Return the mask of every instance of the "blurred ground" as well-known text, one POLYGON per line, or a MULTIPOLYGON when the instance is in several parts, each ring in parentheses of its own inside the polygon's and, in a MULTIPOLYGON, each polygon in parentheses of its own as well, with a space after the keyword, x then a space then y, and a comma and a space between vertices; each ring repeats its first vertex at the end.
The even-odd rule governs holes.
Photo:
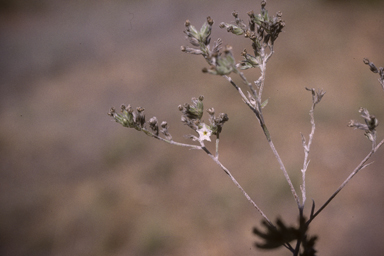
MULTIPOLYGON (((253 247, 252 227, 260 224, 261 218, 222 171, 201 152, 178 148, 163 144, 133 130, 124 129, 106 116, 109 108, 123 103, 145 107, 147 118, 156 115, 159 120, 167 120, 174 139, 181 142, 189 142, 182 136, 191 132, 180 123, 180 115, 177 106, 201 94, 205 96, 205 106, 227 113, 230 119, 221 135, 221 160, 271 219, 281 216, 288 223, 296 223, 297 209, 281 172, 254 118, 230 85, 220 78, 200 73, 205 64, 203 58, 182 53, 179 46, 187 44, 183 32, 185 19, 200 27, 209 14, 215 21, 212 38, 221 37, 225 43, 233 45, 237 59, 248 41, 228 34, 217 27, 221 21, 232 22, 231 12, 236 9, 244 20, 248 10, 259 11, 259 1, 122 1, 36 1, 25 3, 21 1, 1 1, 0 30, 0 162, 0 242, 0 254, 5 256, 40 255, 289 255, 288 251, 262 252, 253 247)), ((271 14, 281 10, 287 27, 277 41, 274 55, 269 64, 264 97, 270 99, 264 113, 275 143, 298 189, 303 156, 300 131, 307 135, 310 130, 308 111, 311 103, 310 95, 303 87, 323 88, 328 92, 315 113, 317 123, 309 170, 307 175, 308 209, 313 198, 319 208, 370 150, 370 145, 361 132, 350 129, 346 125, 350 119, 359 119, 358 107, 366 107, 380 120, 384 120, 383 94, 376 76, 361 62, 365 56, 379 66, 384 66, 383 1, 271 1, 267 7, 271 14)), ((382 220, 384 209, 382 198, 384 192, 383 153, 382 148, 373 159, 375 163, 359 173, 314 222, 309 231, 320 236, 317 248, 320 255, 378 255, 384 250, 382 220)), ((256 79, 259 75, 247 72, 248 79, 256 79)), ((379 125, 379 138, 383 137, 383 128, 379 125)))

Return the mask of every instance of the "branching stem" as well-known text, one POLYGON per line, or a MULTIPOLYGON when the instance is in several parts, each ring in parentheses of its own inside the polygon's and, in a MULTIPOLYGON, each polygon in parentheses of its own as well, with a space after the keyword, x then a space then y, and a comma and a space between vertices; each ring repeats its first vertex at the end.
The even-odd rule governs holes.
MULTIPOLYGON (((223 76, 224 78, 232 84, 239 93, 245 103, 252 110, 256 116, 257 120, 258 120, 270 146, 280 166, 281 171, 282 170, 285 177, 291 190, 291 192, 298 206, 299 207, 300 207, 300 203, 299 198, 293 185, 284 164, 283 163, 273 143, 270 135, 266 125, 264 121, 260 106, 261 104, 261 99, 260 101, 261 96, 258 96, 256 102, 252 104, 252 102, 245 96, 240 87, 236 85, 232 79, 228 76, 223 76)), ((262 76, 262 80, 264 80, 263 78, 262 76)))

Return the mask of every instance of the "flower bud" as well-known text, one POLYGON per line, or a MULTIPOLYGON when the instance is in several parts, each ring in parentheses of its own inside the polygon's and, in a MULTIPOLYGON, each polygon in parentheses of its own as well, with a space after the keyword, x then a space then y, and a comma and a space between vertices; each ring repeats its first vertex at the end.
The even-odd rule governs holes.
POLYGON ((157 135, 158 137, 159 134, 158 121, 156 117, 152 117, 149 121, 150 128, 154 131, 155 135, 157 135))

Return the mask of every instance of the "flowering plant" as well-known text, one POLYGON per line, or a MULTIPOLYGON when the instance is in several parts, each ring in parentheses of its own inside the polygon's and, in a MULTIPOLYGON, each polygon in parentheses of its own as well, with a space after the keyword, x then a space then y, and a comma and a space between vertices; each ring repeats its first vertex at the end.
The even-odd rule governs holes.
MULTIPOLYGON (((298 193, 274 144, 263 114, 263 109, 268 105, 268 100, 263 100, 267 63, 274 53, 274 44, 285 26, 281 11, 270 17, 266 7, 266 1, 262 1, 260 14, 256 14, 252 11, 248 12, 249 20, 246 24, 239 16, 237 12, 231 13, 236 20, 232 23, 221 23, 220 27, 237 36, 243 36, 251 41, 253 53, 249 54, 245 48, 241 54, 243 58, 238 64, 235 60, 231 46, 222 46, 222 40, 218 39, 211 44, 211 33, 214 20, 209 16, 200 30, 196 29, 188 19, 185 23, 185 34, 191 46, 182 46, 181 50, 186 53, 203 56, 209 67, 202 68, 202 72, 223 77, 236 91, 242 100, 255 116, 287 182, 297 206, 299 214, 297 226, 287 226, 279 217, 274 224, 253 200, 219 159, 219 141, 224 125, 229 119, 227 114, 221 113, 217 115, 214 108, 209 108, 207 112, 209 116, 208 123, 204 122, 202 118, 204 112, 203 95, 192 99, 192 103, 184 103, 177 108, 182 112, 181 121, 195 132, 185 136, 192 140, 191 144, 182 143, 174 141, 168 130, 168 124, 164 121, 159 124, 156 117, 151 117, 148 123, 145 119, 144 108, 139 107, 134 110, 130 105, 121 107, 121 113, 117 113, 115 108, 111 108, 109 115, 113 117, 115 121, 128 128, 133 128, 144 133, 149 136, 170 144, 204 151, 230 178, 251 204, 263 218, 262 224, 265 228, 265 232, 255 226, 253 231, 263 242, 256 243, 257 248, 270 249, 285 247, 294 255, 316 255, 315 244, 318 236, 309 236, 308 229, 310 224, 358 172, 372 163, 367 163, 371 157, 384 143, 384 139, 378 142, 377 135, 378 119, 363 107, 359 111, 365 123, 350 121, 349 126, 364 131, 372 146, 370 151, 345 180, 317 211, 313 200, 309 216, 304 216, 304 207, 307 200, 306 173, 310 162, 309 155, 316 128, 314 114, 315 107, 320 103, 325 94, 324 89, 304 88, 311 93, 312 105, 309 112, 310 116, 311 130, 308 137, 301 134, 304 157, 301 169, 301 178, 300 193, 298 193), (258 79, 252 82, 248 81, 242 70, 258 68, 261 74, 258 79), (211 153, 205 145, 205 141, 211 142, 211 137, 215 137, 215 153, 211 153), (235 83, 231 76, 239 76, 247 89, 246 94, 241 87, 235 83)), ((367 59, 363 62, 370 67, 371 72, 380 74, 379 81, 384 91, 384 74, 383 67, 378 68, 367 59)))

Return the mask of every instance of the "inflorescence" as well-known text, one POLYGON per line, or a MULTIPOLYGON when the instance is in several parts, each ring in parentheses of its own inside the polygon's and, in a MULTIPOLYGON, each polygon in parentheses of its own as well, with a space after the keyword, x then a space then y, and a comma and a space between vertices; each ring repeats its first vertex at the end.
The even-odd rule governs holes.
POLYGON ((265 56, 265 48, 268 47, 272 53, 274 43, 284 27, 285 23, 281 18, 283 13, 277 12, 275 16, 270 17, 265 7, 267 2, 262 1, 261 6, 261 14, 255 15, 253 11, 248 12, 249 19, 248 26, 243 20, 239 18, 237 12, 231 13, 235 18, 234 24, 221 22, 220 28, 226 28, 228 32, 238 35, 243 35, 252 41, 252 47, 254 52, 254 56, 250 54, 244 49, 241 55, 245 58, 238 64, 236 64, 232 53, 232 47, 228 45, 220 53, 222 42, 220 38, 214 42, 212 49, 209 44, 213 21, 211 17, 207 17, 207 20, 198 32, 188 19, 185 23, 186 28, 185 32, 189 41, 194 47, 188 47, 182 46, 181 49, 183 52, 200 55, 203 55, 206 60, 209 64, 210 68, 204 68, 202 72, 218 75, 229 75, 231 72, 238 73, 238 69, 244 70, 261 65, 265 56))
MULTIPOLYGON (((365 131, 365 135, 372 143, 372 150, 329 199, 314 213, 315 207, 314 200, 309 221, 304 218, 303 210, 306 197, 305 176, 309 162, 308 156, 313 137, 315 131, 314 108, 322 99, 325 93, 322 89, 306 88, 312 95, 312 107, 310 111, 312 128, 308 142, 302 134, 302 140, 305 156, 302 172, 303 183, 300 187, 302 192, 302 203, 301 203, 284 165, 273 143, 263 117, 262 110, 269 100, 261 101, 264 84, 266 64, 273 53, 273 45, 285 26, 281 12, 277 12, 275 16, 270 17, 265 7, 267 2, 263 0, 261 4, 261 13, 256 15, 252 11, 248 12, 249 20, 247 25, 236 12, 231 13, 235 20, 232 24, 222 22, 219 28, 226 28, 227 31, 236 35, 242 35, 252 41, 253 56, 244 49, 241 54, 244 59, 237 65, 232 53, 232 47, 228 45, 222 48, 222 40, 219 38, 210 46, 213 19, 209 16, 199 31, 192 25, 188 19, 185 23, 186 30, 184 32, 192 47, 180 47, 183 52, 198 55, 202 55, 209 65, 209 68, 203 68, 203 72, 225 77, 237 90, 246 104, 255 114, 273 152, 276 157, 290 187, 299 208, 299 228, 288 227, 278 218, 276 227, 267 217, 244 190, 229 171, 219 160, 218 148, 219 142, 219 136, 225 123, 229 120, 227 114, 223 113, 215 116, 215 109, 210 107, 207 111, 209 118, 207 123, 203 119, 204 109, 203 96, 191 99, 192 103, 185 103, 177 107, 182 114, 181 122, 193 130, 198 135, 190 135, 186 136, 194 141, 198 141, 200 145, 184 144, 173 141, 172 137, 168 131, 168 124, 164 121, 160 123, 157 118, 153 116, 147 123, 144 113, 144 108, 138 106, 135 110, 130 106, 121 105, 121 113, 117 113, 113 106, 108 114, 118 123, 127 128, 133 128, 155 138, 171 144, 204 150, 225 172, 264 218, 263 225, 267 227, 267 232, 262 232, 255 227, 254 234, 264 239, 265 243, 256 245, 258 247, 268 249, 284 246, 297 256, 302 245, 303 251, 302 255, 315 255, 314 245, 317 237, 307 235, 308 225, 329 203, 358 171, 368 166, 366 162, 379 147, 384 144, 384 140, 376 144, 376 129, 379 123, 376 117, 370 114, 368 110, 360 107, 360 113, 365 122, 361 123, 353 120, 349 122, 348 126, 365 131), (254 82, 256 88, 249 83, 241 71, 250 68, 260 68, 261 75, 258 80, 254 82), (232 73, 237 74, 249 87, 248 98, 228 75, 232 73), (216 135, 216 155, 211 154, 205 146, 203 141, 211 141, 211 135, 216 135), (296 249, 289 243, 297 239, 296 249)), ((384 67, 378 68, 367 59, 363 59, 364 63, 368 65, 371 71, 380 75, 379 81, 384 91, 384 67)))
MULTIPOLYGON (((200 136, 198 137, 191 135, 187 136, 195 140, 201 141, 205 140, 210 141, 210 136, 215 135, 218 139, 224 124, 229 119, 226 113, 221 113, 216 117, 214 108, 207 109, 207 113, 209 114, 209 125, 208 125, 202 121, 204 107, 203 102, 204 96, 200 96, 197 98, 192 98, 192 104, 185 103, 177 108, 182 112, 181 121, 196 132, 200 136)), ((117 113, 113 106, 109 111, 108 115, 113 117, 115 121, 125 127, 134 129, 145 132, 147 135, 158 138, 160 133, 163 134, 167 141, 172 141, 172 137, 168 131, 168 125, 166 121, 161 122, 160 126, 157 118, 155 117, 150 118, 149 122, 146 122, 144 112, 144 108, 138 106, 135 111, 130 105, 126 106, 122 104, 121 109, 121 113, 117 113), (150 130, 146 129, 148 125, 150 130)))

